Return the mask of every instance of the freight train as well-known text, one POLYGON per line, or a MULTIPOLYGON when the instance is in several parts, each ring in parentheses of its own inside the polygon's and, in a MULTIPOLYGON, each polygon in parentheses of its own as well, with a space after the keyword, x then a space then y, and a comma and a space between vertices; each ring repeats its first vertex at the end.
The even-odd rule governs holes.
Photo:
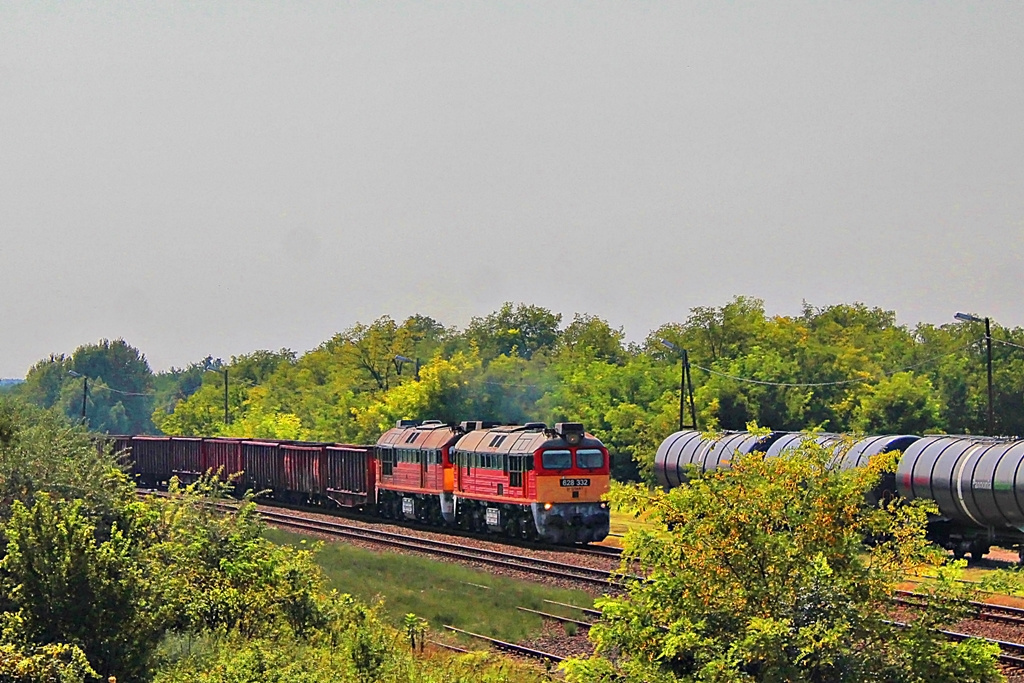
POLYGON ((577 423, 506 425, 475 420, 452 425, 436 421, 401 421, 371 446, 247 439, 151 436, 110 436, 115 451, 122 452, 139 487, 165 488, 173 476, 188 484, 207 472, 236 473, 236 490, 258 492, 260 496, 300 506, 359 509, 373 515, 559 544, 599 542, 608 535, 610 514, 602 498, 609 488, 609 453, 602 443, 577 423))
MULTIPOLYGON (((847 468, 862 466, 874 455, 896 451, 901 453, 896 472, 886 475, 869 497, 875 502, 882 497, 899 495, 907 499, 930 499, 936 503, 939 512, 928 523, 929 538, 958 557, 970 554, 972 559, 979 559, 994 546, 1016 549, 1024 564, 1024 441, 970 436, 933 435, 929 436, 901 435, 873 436, 853 439, 834 434, 820 434, 813 437, 819 444, 834 449, 837 466, 847 468)), ((666 489, 677 486, 685 480, 687 466, 694 466, 703 471, 726 467, 733 455, 756 453, 774 457, 799 445, 808 436, 797 433, 773 432, 766 434, 735 432, 711 435, 695 431, 679 431, 665 439, 656 452, 654 470, 659 484, 666 489)))

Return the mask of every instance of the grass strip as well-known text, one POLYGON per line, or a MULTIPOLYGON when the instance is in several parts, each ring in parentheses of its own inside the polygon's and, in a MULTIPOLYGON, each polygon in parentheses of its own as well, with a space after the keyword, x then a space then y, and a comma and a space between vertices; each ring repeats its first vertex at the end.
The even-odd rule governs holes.
MULTIPOLYGON (((515 609, 520 606, 543 611, 547 600, 588 607, 593 606, 593 598, 584 591, 563 589, 501 576, 453 563, 434 560, 424 557, 384 551, 373 551, 339 542, 325 541, 316 558, 333 588, 366 601, 382 598, 390 620, 397 626, 408 612, 430 621, 431 630, 440 631, 446 624, 511 642, 518 642, 540 631, 543 622, 539 616, 515 609)), ((271 528, 266 531, 267 538, 276 543, 304 547, 312 543, 305 536, 271 528)))

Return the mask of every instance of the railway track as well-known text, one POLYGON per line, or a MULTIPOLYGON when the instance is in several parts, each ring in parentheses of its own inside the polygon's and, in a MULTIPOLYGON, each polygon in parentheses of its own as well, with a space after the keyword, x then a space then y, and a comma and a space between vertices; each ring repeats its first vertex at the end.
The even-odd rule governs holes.
MULTIPOLYGON (((991 621, 1017 626, 1024 626, 1024 609, 1000 604, 975 601, 967 603, 978 611, 975 618, 982 620, 991 621)), ((926 595, 911 591, 901 590, 896 592, 894 602, 912 607, 917 606, 922 606, 923 601, 927 599, 926 595)))
POLYGON ((587 567, 500 551, 471 547, 450 542, 428 539, 331 521, 311 519, 296 515, 263 510, 260 513, 264 520, 277 526, 343 538, 354 539, 404 550, 420 552, 446 558, 478 563, 595 585, 614 585, 619 583, 618 575, 606 570, 587 567))
POLYGON ((499 640, 482 635, 463 630, 446 624, 444 628, 453 632, 486 642, 498 649, 515 654, 553 663, 560 663, 566 659, 558 655, 499 640))
MULTIPOLYGON (((430 542, 391 531, 377 530, 351 524, 346 524, 342 521, 334 522, 301 516, 307 509, 274 501, 257 500, 257 504, 262 508, 271 507, 296 513, 291 515, 285 512, 270 512, 260 509, 260 515, 265 519, 281 526, 288 526, 301 530, 314 530, 343 538, 358 538, 400 548, 397 539, 419 540, 425 544, 430 542), (326 528, 316 529, 288 522, 292 519, 298 519, 311 524, 323 524, 326 528)), ((610 546, 554 546, 532 543, 517 543, 512 539, 482 537, 456 529, 444 529, 418 524, 408 524, 409 528, 430 533, 442 533, 446 536, 471 539, 488 543, 501 543, 514 548, 580 555, 588 555, 615 560, 622 558, 623 549, 610 546)), ((570 578, 593 583, 615 583, 612 572, 569 564, 548 561, 557 573, 557 566, 580 570, 576 573, 589 573, 594 580, 577 577, 570 578)), ((374 522, 364 517, 353 517, 346 514, 333 514, 326 511, 317 511, 312 514, 330 514, 340 520, 353 519, 364 522, 374 522)), ((136 494, 143 496, 155 496, 168 497, 167 493, 160 490, 137 489, 136 494)), ((220 501, 211 501, 210 505, 222 510, 232 510, 239 504, 220 501)), ((498 551, 488 551, 498 558, 505 557, 523 560, 522 556, 498 551)), ((534 573, 546 573, 552 576, 561 574, 538 570, 534 573)), ((446 545, 452 548, 467 548, 454 543, 446 545)), ((396 520, 379 520, 385 523, 394 524, 396 520)), ((479 561, 500 565, 500 563, 480 559, 479 561)), ((434 542, 444 547, 444 542, 434 542)), ((534 560, 541 563, 547 560, 534 560)))

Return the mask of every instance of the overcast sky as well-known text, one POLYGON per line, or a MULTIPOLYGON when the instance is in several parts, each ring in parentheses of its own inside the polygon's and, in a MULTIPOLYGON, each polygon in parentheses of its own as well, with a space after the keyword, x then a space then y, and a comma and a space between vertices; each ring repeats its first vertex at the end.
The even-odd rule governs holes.
POLYGON ((722 304, 738 293, 763 298, 770 313, 796 314, 804 299, 816 306, 857 301, 896 310, 900 323, 948 322, 956 310, 969 310, 1012 326, 1024 325, 1024 2, 545 2, 324 2, 0 3, 0 377, 22 377, 35 360, 104 338, 122 337, 145 352, 155 370, 264 348, 306 350, 356 322, 422 313, 459 327, 509 300, 601 316, 639 340, 660 323, 684 320, 691 306, 722 304))

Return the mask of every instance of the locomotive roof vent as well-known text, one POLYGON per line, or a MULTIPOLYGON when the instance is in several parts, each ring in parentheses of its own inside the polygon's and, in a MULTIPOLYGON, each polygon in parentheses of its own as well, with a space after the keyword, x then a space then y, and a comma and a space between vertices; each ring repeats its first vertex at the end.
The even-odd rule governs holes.
POLYGON ((485 429, 490 429, 496 427, 501 426, 501 421, 482 421, 478 424, 480 424, 480 428, 485 429))
POLYGON ((528 422, 523 425, 522 429, 525 431, 541 431, 546 429, 547 427, 546 423, 542 422, 528 422))
POLYGON ((415 420, 397 420, 396 427, 400 428, 409 427, 413 427, 418 426, 419 422, 415 420))
POLYGON ((581 423, 573 422, 561 422, 555 424, 554 429, 555 433, 563 438, 571 445, 577 445, 582 441, 584 434, 584 428, 581 423))
POLYGON ((462 421, 459 426, 462 431, 467 433, 476 430, 480 428, 480 421, 462 421))
POLYGON ((430 420, 424 420, 421 424, 421 426, 434 426, 443 424, 441 420, 432 419, 430 420))

